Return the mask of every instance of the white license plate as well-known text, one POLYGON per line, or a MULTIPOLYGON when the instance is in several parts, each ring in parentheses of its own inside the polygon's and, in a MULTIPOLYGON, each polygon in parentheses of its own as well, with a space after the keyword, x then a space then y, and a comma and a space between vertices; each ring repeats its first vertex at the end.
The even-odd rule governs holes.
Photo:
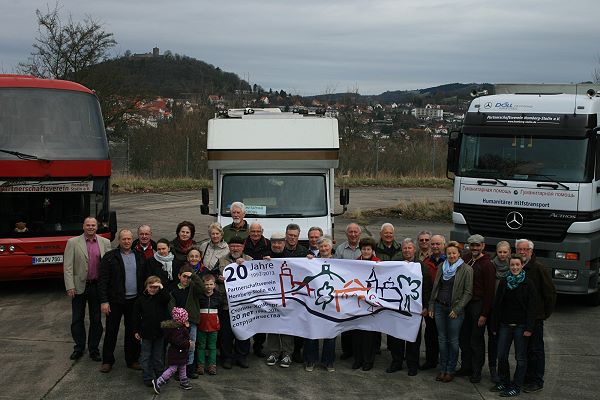
POLYGON ((36 256, 32 257, 32 264, 36 265, 37 264, 58 264, 63 262, 63 255, 50 255, 48 256, 36 256))

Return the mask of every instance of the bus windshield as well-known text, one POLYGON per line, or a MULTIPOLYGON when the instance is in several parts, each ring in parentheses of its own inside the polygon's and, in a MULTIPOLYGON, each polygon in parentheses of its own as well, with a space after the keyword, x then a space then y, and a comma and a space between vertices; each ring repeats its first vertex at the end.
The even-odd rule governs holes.
POLYGON ((461 143, 458 175, 466 177, 474 177, 506 179, 540 181, 549 180, 563 182, 582 182, 589 181, 586 165, 588 152, 588 138, 565 138, 529 136, 496 136, 464 134, 461 143))
POLYGON ((108 217, 107 178, 98 178, 90 181, 48 181, 44 182, 22 181, 18 182, 0 181, 0 238, 78 235, 82 233, 83 220, 88 216, 94 216, 99 220, 98 233, 108 232, 107 226, 103 226, 108 217))
MULTIPOLYGON (((49 160, 75 160, 108 159, 108 147, 98 100, 91 94, 66 90, 31 88, 0 88, 0 149, 10 152, 17 152, 49 160)), ((15 159, 15 155, 0 151, 0 160, 15 159)))
POLYGON ((231 174, 223 176, 222 190, 221 215, 229 215, 231 202, 240 201, 246 205, 246 215, 254 215, 262 217, 309 217, 326 216, 328 213, 325 176, 317 174, 231 174))

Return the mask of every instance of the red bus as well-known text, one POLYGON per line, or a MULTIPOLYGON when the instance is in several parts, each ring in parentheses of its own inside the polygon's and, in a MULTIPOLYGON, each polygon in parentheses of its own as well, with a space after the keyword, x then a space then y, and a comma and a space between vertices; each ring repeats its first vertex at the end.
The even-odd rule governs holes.
POLYGON ((83 233, 83 221, 86 216, 95 216, 98 221, 98 234, 113 239, 116 232, 116 213, 110 211, 109 203, 111 167, 105 130, 98 100, 92 91, 79 84, 67 81, 42 79, 29 76, 0 74, 0 281, 63 276, 63 252, 68 239, 83 233))

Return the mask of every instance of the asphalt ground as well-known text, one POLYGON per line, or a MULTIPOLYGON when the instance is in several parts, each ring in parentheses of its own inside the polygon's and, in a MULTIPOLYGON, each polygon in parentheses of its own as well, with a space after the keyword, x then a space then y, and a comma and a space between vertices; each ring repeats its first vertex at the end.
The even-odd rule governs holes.
MULTIPOLYGON (((93 362, 87 355, 75 362, 68 360, 73 348, 70 332, 71 307, 61 280, 0 283, 0 399, 180 399, 184 398, 239 399, 332 399, 365 398, 388 399, 496 399, 499 395, 489 392, 491 384, 485 365, 481 384, 471 384, 467 378, 457 378, 451 383, 435 382, 435 370, 421 371, 414 377, 407 376, 406 368, 390 375, 384 371, 392 360, 383 339, 381 355, 377 356, 374 369, 367 372, 351 370, 351 360, 336 361, 336 372, 317 369, 311 373, 305 372, 301 365, 294 364, 288 369, 266 366, 264 360, 250 355, 250 369, 223 370, 219 367, 217 376, 204 376, 192 381, 193 390, 183 392, 174 381, 166 385, 159 396, 143 385, 140 372, 125 368, 121 337, 115 355, 117 359, 111 374, 99 373, 100 363, 93 362)), ((589 308, 577 297, 559 296, 556 311, 545 324, 546 356, 546 373, 544 390, 537 393, 520 395, 524 398, 539 399, 600 399, 600 384, 597 377, 600 370, 600 307, 589 308)), ((199 194, 188 193, 119 195, 113 197, 112 205, 119 213, 119 227, 134 227, 145 221, 153 227, 155 236, 173 238, 175 225, 182 219, 190 219, 200 227, 206 226, 212 220, 199 214, 199 194)), ((351 207, 365 209, 386 204, 390 206, 407 196, 414 199, 450 196, 449 191, 393 189, 359 189, 352 192, 351 207)), ((447 234, 451 227, 447 224, 424 224, 399 220, 390 220, 395 225, 397 239, 413 236, 422 229, 447 234)), ((336 218, 337 240, 343 239, 343 229, 348 220, 336 218)), ((366 228, 373 233, 377 232, 382 220, 367 222, 366 228)), ((338 341, 337 352, 339 357, 340 346, 338 341)))

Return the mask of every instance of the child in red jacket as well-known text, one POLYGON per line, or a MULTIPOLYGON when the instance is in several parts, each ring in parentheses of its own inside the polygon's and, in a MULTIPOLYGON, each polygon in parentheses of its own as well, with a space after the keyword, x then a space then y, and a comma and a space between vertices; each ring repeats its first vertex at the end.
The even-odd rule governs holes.
POLYGON ((216 375, 216 347, 217 335, 220 328, 218 313, 221 303, 221 299, 219 294, 215 289, 215 278, 212 274, 207 274, 202 277, 204 283, 205 293, 199 296, 200 308, 200 315, 198 327, 197 340, 198 341, 196 358, 198 363, 197 372, 200 376, 204 374, 204 370, 206 351, 208 348, 208 366, 207 371, 209 375, 216 375))

